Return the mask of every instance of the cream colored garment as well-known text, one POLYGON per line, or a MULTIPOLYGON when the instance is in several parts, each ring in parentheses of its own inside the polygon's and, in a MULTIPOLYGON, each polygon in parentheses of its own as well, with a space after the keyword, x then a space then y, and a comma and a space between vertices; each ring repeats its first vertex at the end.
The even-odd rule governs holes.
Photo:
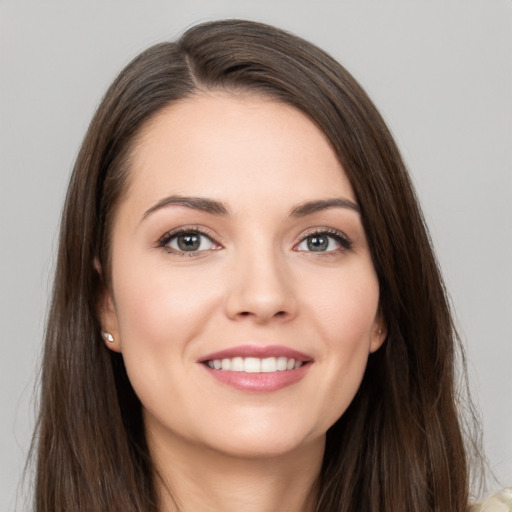
POLYGON ((512 487, 506 488, 486 500, 480 505, 476 505, 469 508, 467 512, 512 512, 512 487))

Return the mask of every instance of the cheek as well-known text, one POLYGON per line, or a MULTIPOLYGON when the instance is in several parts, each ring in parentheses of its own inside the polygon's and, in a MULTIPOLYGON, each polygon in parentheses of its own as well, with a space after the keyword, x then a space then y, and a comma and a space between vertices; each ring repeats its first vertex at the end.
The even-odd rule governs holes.
POLYGON ((364 265, 358 265, 348 266, 343 272, 322 281, 322 289, 317 289, 317 293, 312 295, 310 305, 316 318, 318 328, 323 332, 324 340, 335 349, 359 350, 363 345, 366 350, 377 321, 377 315, 379 300, 379 285, 373 268, 369 262, 364 265))
POLYGON ((147 265, 140 271, 137 266, 127 262, 120 262, 117 268, 118 281, 114 276, 114 288, 116 303, 116 310, 124 353, 128 350, 176 350, 185 347, 187 341, 193 338, 196 330, 201 328, 211 311, 216 298, 215 293, 216 287, 204 284, 208 282, 198 275, 177 271, 164 264, 151 266, 147 265))
POLYGON ((315 405, 318 409, 316 415, 322 421, 317 427, 319 432, 324 432, 338 420, 349 406, 358 390, 366 368, 371 342, 375 336, 379 298, 378 282, 372 267, 367 265, 364 269, 353 268, 328 281, 324 281, 323 291, 311 296, 309 304, 310 317, 323 346, 323 350, 319 351, 318 368, 323 374, 318 379, 319 385, 316 390, 317 401, 315 405))
POLYGON ((200 275, 191 276, 190 273, 176 271, 165 265, 146 266, 141 272, 131 261, 118 261, 113 279, 116 308, 123 358, 131 384, 146 410, 159 417, 168 406, 170 393, 173 398, 173 410, 187 411, 187 406, 178 392, 181 382, 190 382, 191 363, 194 341, 199 333, 209 321, 214 306, 218 301, 215 294, 218 287, 204 286, 200 275))

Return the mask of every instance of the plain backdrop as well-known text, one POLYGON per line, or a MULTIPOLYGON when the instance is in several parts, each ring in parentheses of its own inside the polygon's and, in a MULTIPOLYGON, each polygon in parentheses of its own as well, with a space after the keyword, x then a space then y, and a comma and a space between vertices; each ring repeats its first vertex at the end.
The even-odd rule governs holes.
POLYGON ((355 75, 377 104, 398 141, 418 191, 456 313, 457 322, 467 350, 472 391, 482 413, 487 454, 500 483, 491 484, 493 488, 512 484, 512 18, 511 0, 332 0, 186 1, 0 0, 0 266, 0 511, 21 510, 15 499, 34 423, 34 389, 55 256, 60 209, 72 164, 91 116, 108 84, 129 60, 152 43, 173 39, 192 24, 210 19, 239 17, 271 23, 292 31, 326 49, 355 75))

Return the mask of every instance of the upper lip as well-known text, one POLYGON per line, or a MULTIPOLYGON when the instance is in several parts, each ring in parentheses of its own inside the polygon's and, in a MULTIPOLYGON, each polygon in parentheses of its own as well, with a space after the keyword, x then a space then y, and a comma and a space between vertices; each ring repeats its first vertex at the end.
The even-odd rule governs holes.
POLYGON ((314 360, 311 357, 304 353, 286 346, 276 345, 268 345, 264 346, 258 345, 240 345, 208 354, 200 358, 198 362, 203 363, 208 361, 238 357, 254 357, 264 359, 262 358, 277 357, 285 357, 303 362, 314 360))

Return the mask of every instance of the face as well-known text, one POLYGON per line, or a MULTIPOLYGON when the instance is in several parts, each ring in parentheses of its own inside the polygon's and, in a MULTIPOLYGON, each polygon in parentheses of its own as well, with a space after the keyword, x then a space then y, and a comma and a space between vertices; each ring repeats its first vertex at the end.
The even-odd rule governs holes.
POLYGON ((370 352, 380 347, 385 327, 378 315, 379 289, 354 193, 341 165, 322 132, 302 113, 290 106, 263 98, 216 93, 184 99, 162 111, 146 126, 133 152, 128 186, 116 212, 112 232, 111 293, 106 292, 101 306, 101 326, 115 337, 110 349, 122 352, 129 378, 142 404, 148 437, 157 446, 197 446, 240 457, 277 456, 308 445, 322 445, 326 430, 343 414, 359 387, 370 352))

